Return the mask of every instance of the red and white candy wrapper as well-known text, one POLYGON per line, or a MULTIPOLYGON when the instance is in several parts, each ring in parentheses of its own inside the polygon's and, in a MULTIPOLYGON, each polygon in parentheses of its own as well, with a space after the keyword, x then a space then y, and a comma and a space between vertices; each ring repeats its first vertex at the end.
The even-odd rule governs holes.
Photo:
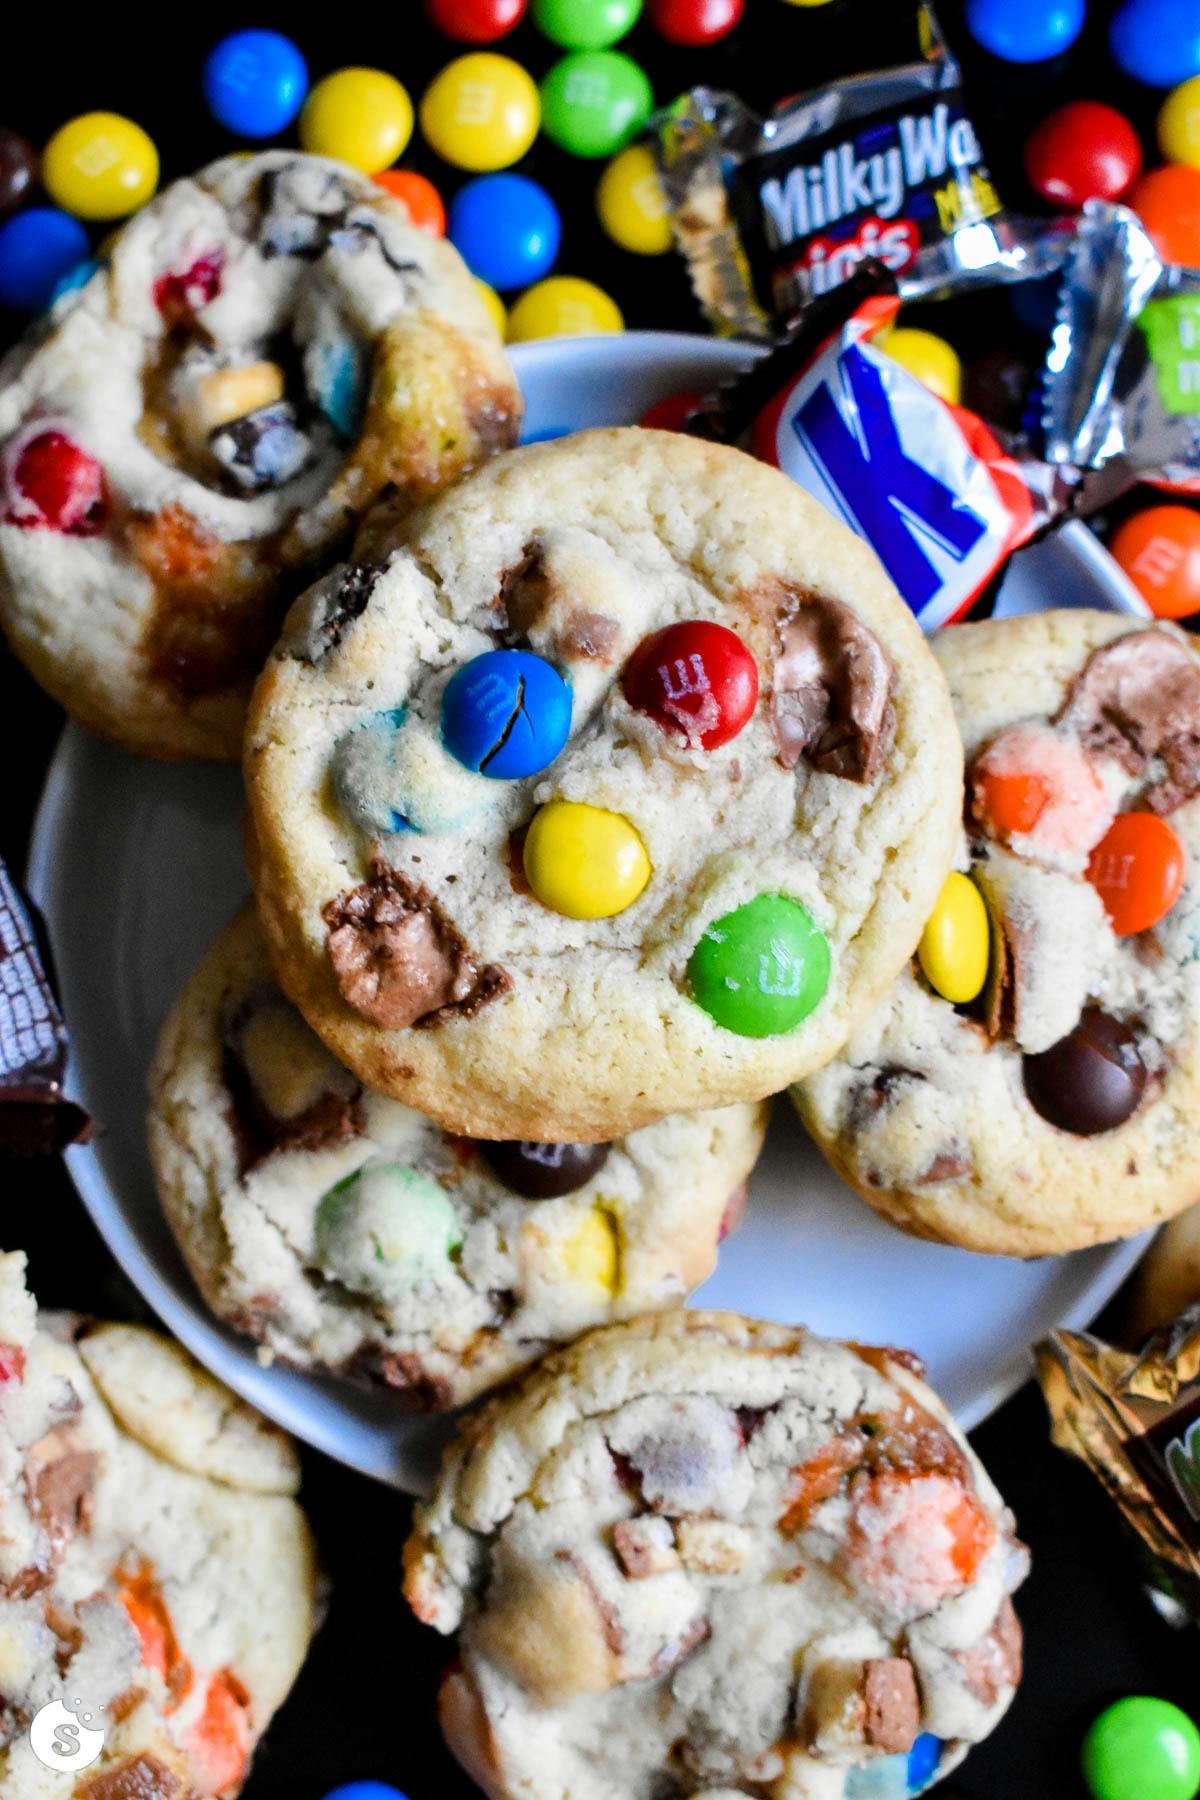
POLYGON ((861 268, 842 288, 814 303, 797 333, 697 415, 687 428, 738 443, 782 471, 870 542, 924 630, 931 631, 960 617, 1011 553, 1066 508, 1072 486, 1067 473, 1006 449, 978 415, 939 399, 876 341, 900 307, 893 279, 877 266, 861 268))
POLYGON ((56 1152, 89 1136, 92 1127, 86 1112, 62 1094, 61 1084, 67 1058, 67 1041, 62 1019, 44 971, 28 912, 5 866, 0 859, 0 1150, 29 1154, 56 1152))
POLYGON ((1126 208, 1092 200, 1086 206, 1064 268, 1056 322, 1046 366, 1043 415, 1047 457, 1053 462, 1106 471, 1105 499, 1140 480, 1174 493, 1200 495, 1200 271, 1165 265, 1136 215, 1126 208))
POLYGON ((1054 1444, 1085 1462, 1118 1506, 1138 1549, 1151 1599, 1172 1623, 1200 1622, 1200 1306, 1193 1306, 1152 1337, 1137 1356, 1108 1345, 1090 1334, 1056 1330, 1038 1349, 1038 1376, 1051 1418, 1054 1444))

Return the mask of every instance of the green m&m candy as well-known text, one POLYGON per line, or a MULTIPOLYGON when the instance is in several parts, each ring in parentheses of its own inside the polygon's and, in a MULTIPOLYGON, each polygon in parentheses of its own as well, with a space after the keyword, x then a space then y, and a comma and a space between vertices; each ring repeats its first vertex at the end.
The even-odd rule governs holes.
POLYGON ((571 50, 607 48, 631 30, 642 10, 642 0, 532 0, 532 18, 538 29, 560 47, 571 50))
POLYGON ((742 1036, 758 1038, 787 1033, 808 1016, 824 998, 830 975, 830 952, 826 938, 802 905, 779 894, 762 894, 709 924, 694 949, 687 969, 694 1001, 719 1025, 742 1036))
POLYGON ((549 72, 541 84, 542 127, 546 135, 567 153, 586 158, 608 157, 620 149, 643 127, 653 107, 653 92, 646 74, 628 56, 613 50, 581 50, 563 57, 549 72))
POLYGON ((331 1187, 319 1202, 315 1223, 317 1261, 322 1270, 355 1291, 381 1297, 447 1272, 452 1252, 461 1244, 463 1235, 454 1208, 440 1185, 428 1175, 401 1164, 380 1161, 366 1164, 331 1187))
POLYGON ((1094 1800, 1193 1800, 1200 1788, 1200 1732, 1189 1716, 1168 1701, 1146 1696, 1129 1696, 1111 1705, 1095 1719, 1084 1738, 1081 1759, 1083 1777, 1094 1800))

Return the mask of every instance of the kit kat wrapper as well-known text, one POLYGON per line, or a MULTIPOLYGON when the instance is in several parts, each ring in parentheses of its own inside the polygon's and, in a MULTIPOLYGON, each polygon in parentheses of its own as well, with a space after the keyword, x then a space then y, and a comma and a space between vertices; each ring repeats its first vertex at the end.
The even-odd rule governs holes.
POLYGON ((0 1150, 27 1155, 57 1152, 89 1136, 92 1128, 87 1112, 65 1096, 61 1087, 67 1059, 67 1033, 42 962, 29 911, 4 863, 0 859, 0 1150))
POLYGON ((1134 1540, 1150 1597, 1172 1623, 1200 1622, 1200 1307, 1197 1303, 1152 1336, 1136 1355, 1109 1345, 1089 1333, 1055 1330, 1038 1348, 1038 1376, 1050 1415, 1052 1442, 1085 1463, 1115 1502, 1134 1540))

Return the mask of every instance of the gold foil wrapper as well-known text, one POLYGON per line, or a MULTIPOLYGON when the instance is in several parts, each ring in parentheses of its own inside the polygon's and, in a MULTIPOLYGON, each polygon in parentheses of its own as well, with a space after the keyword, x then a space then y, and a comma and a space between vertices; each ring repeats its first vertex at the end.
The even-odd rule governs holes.
POLYGON ((1051 1419, 1053 1443, 1085 1463, 1113 1499, 1138 1544, 1152 1590, 1169 1618, 1200 1620, 1200 1304, 1157 1332, 1137 1355, 1108 1345, 1089 1333, 1055 1331, 1038 1349, 1038 1375, 1051 1419))

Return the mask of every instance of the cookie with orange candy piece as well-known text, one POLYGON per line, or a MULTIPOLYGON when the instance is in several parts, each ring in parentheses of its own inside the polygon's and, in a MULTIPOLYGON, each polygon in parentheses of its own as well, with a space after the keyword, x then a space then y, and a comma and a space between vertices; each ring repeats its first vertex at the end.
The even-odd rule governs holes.
POLYGON ((4 1646, 5 1723, 0 1738, 0 1791, 45 1800, 232 1800, 242 1789, 253 1750, 298 1673, 317 1623, 317 1567, 308 1528, 294 1497, 299 1467, 291 1442, 199 1368, 176 1344, 140 1326, 102 1324, 65 1314, 41 1315, 25 1286, 23 1254, 0 1254, 0 1500, 6 1525, 0 1543, 0 1639, 4 1646), (70 1705, 65 1757, 30 1724, 64 1695, 70 1705))
POLYGON ((1173 624, 1072 609, 958 627, 937 637, 934 651, 948 679, 966 752, 965 827, 958 860, 913 961, 842 1056, 795 1090, 802 1117, 832 1163, 872 1206, 913 1233, 978 1250, 1033 1256, 1127 1236, 1170 1217, 1200 1197, 1191 1130, 1200 1091, 1200 664, 1193 640, 1173 624))
POLYGON ((438 1713, 450 1748, 490 1800, 612 1800, 612 1795, 679 1795, 679 1800, 907 1797, 949 1772, 1004 1714, 1021 1673, 1021 1633, 1010 1599, 1027 1566, 1002 1498, 908 1353, 841 1343, 731 1313, 676 1310, 588 1334, 462 1423, 405 1552, 406 1594, 417 1616, 442 1633, 459 1632, 459 1661, 443 1678, 438 1713))

